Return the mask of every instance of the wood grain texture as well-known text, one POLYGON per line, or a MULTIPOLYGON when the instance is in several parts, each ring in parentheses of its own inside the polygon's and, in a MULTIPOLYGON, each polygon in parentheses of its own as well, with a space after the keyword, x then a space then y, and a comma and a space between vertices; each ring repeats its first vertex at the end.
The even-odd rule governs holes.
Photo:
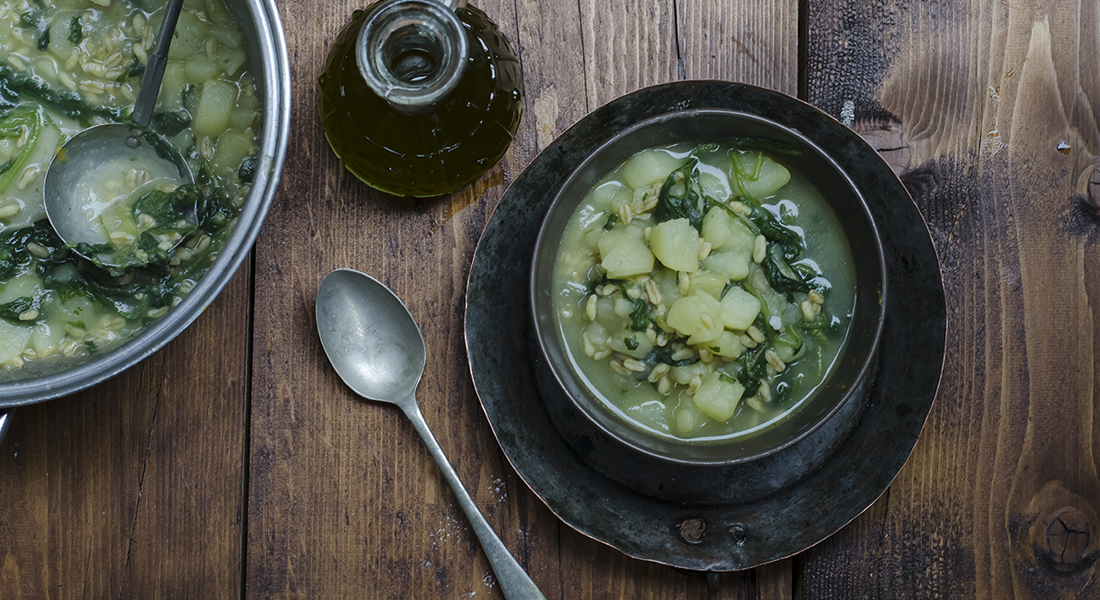
POLYGON ((949 307, 948 353, 940 394, 914 455, 886 496, 858 521, 805 556, 805 597, 895 597, 900 590, 916 598, 1096 598, 1100 488, 1097 476, 1097 324, 1091 307, 1097 297, 1096 213, 1088 195, 1100 148, 1095 108, 1100 97, 1100 72, 1097 67, 1100 24, 1096 2, 866 2, 845 6, 811 2, 809 100, 838 116, 845 114, 898 169, 930 225, 941 259, 949 307))
POLYGON ((241 586, 243 491, 243 453, 248 386, 248 339, 251 286, 250 267, 246 264, 221 295, 190 328, 158 353, 108 382, 67 398, 16 410, 9 435, 0 448, 0 598, 16 600, 54 598, 220 598, 237 596, 241 586))
POLYGON ((565 527, 523 485, 501 454, 470 385, 462 335, 465 280, 478 238, 507 184, 552 140, 591 109, 642 86, 683 78, 690 71, 793 90, 797 80, 797 13, 794 2, 728 1, 705 3, 637 2, 621 4, 486 0, 474 3, 496 21, 518 50, 525 72, 525 118, 506 159, 471 188, 443 199, 414 202, 396 200, 372 191, 344 171, 325 145, 316 119, 315 82, 329 43, 353 9, 312 1, 280 4, 291 51, 294 102, 292 139, 279 195, 257 247, 256 306, 246 596, 252 598, 443 598, 500 597, 488 566, 450 493, 416 434, 397 410, 355 399, 329 367, 314 333, 313 298, 323 275, 333 268, 351 267, 377 276, 403 298, 422 329, 428 348, 428 366, 417 395, 426 419, 485 515, 548 598, 731 598, 782 597, 765 590, 789 590, 792 577, 788 561, 763 573, 722 576, 723 594, 710 596, 702 579, 628 558, 565 527), (786 57, 746 75, 732 72, 745 66, 735 55, 710 66, 707 51, 715 35, 749 40, 758 56, 786 57), (763 32, 735 17, 752 13, 772 16, 763 32))

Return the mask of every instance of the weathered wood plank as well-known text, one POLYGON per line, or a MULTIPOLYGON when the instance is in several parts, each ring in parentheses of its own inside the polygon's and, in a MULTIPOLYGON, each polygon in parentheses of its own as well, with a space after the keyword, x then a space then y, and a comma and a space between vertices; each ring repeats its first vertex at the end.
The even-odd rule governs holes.
POLYGON ((806 597, 893 597, 902 590, 915 597, 1065 598, 1094 596, 1097 552, 1098 500, 1096 421, 1096 323, 1090 307, 1096 297, 1095 213, 1089 212, 1088 181, 1097 166, 1100 143, 1094 108, 1100 93, 1100 73, 1097 69, 1098 9, 1094 2, 982 3, 961 1, 931 3, 899 2, 846 4, 810 3, 809 100, 838 116, 846 113, 900 171, 930 225, 940 253, 948 297, 948 355, 939 397, 912 459, 884 499, 852 525, 805 558, 806 597))
MULTIPOLYGON (((350 16, 351 8, 318 2, 283 3, 281 7, 292 55, 294 114, 287 173, 271 216, 269 234, 257 247, 257 304, 247 597, 343 597, 452 598, 494 593, 495 580, 455 500, 414 430, 397 409, 360 400, 343 385, 329 366, 317 340, 312 315, 316 290, 326 272, 339 267, 355 268, 380 278, 404 300, 421 327, 428 349, 427 369, 417 392, 423 414, 471 494, 522 564, 532 552, 553 556, 557 524, 525 495, 521 484, 507 470, 472 389, 465 360, 462 322, 466 273, 484 221, 513 175, 516 150, 472 187, 444 199, 416 202, 397 200, 375 192, 344 171, 323 140, 316 118, 316 81, 331 40, 350 16)), ((479 2, 514 42, 517 28, 511 2, 479 2)), ((533 575, 541 584, 547 580, 537 570, 533 575)))
POLYGON ((0 446, 0 598, 101 598, 234 597, 241 587, 243 493, 243 454, 247 393, 250 268, 246 263, 222 294, 189 329, 155 355, 121 375, 81 394, 17 410, 9 436, 0 446))
MULTIPOLYGON (((378 597, 462 597, 496 593, 489 568, 456 505, 411 427, 396 410, 355 400, 327 365, 313 329, 313 297, 323 275, 335 267, 351 267, 371 273, 391 286, 418 320, 429 347, 428 368, 417 394, 426 418, 490 522, 549 598, 630 598, 708 597, 703 580, 628 558, 565 528, 524 486, 503 459, 472 391, 462 345, 462 320, 465 279, 476 242, 506 184, 562 131, 596 106, 641 86, 679 78, 672 3, 660 3, 652 20, 638 15, 650 5, 616 7, 593 2, 573 4, 525 1, 474 2, 500 25, 521 53, 527 91, 525 120, 505 160, 472 188, 436 201, 402 203, 371 191, 342 170, 323 141, 315 119, 315 83, 327 46, 351 11, 318 2, 281 3, 294 72, 294 124, 282 187, 257 251, 256 312, 251 477, 246 596, 251 597, 346 597, 370 590, 378 597), (634 56, 631 63, 620 60, 624 51, 634 56)), ((763 2, 721 2, 702 10, 686 2, 682 14, 694 24, 712 14, 723 19, 717 30, 746 40, 752 33, 721 11, 721 6, 742 6, 729 16, 756 10, 790 17, 787 29, 775 27, 754 46, 763 56, 769 46, 796 47, 796 11, 763 2)), ((776 87, 794 88, 798 66, 793 62, 773 75, 776 87)), ((744 574, 723 577, 727 597, 744 597, 744 574)), ((681 50, 710 44, 709 39, 680 31, 681 50)), ((705 56, 690 49, 690 69, 704 69, 705 56)), ((722 69, 742 64, 730 59, 722 69)))

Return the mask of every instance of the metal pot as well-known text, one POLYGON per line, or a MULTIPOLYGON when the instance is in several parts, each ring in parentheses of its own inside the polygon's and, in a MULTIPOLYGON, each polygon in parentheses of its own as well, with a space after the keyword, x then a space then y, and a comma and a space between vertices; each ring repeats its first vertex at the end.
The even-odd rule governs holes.
MULTIPOLYGON (((257 163, 250 192, 239 215, 239 220, 214 264, 181 303, 139 335, 117 348, 64 371, 44 374, 10 382, 0 383, 0 409, 35 403, 71 394, 99 383, 138 363, 164 346, 195 320, 223 289, 250 251, 271 204, 285 156, 290 116, 290 71, 282 25, 273 0, 227 0, 226 5, 240 25, 250 52, 251 66, 262 107, 257 163)), ((10 420, 10 414, 5 418, 0 415, 0 434, 3 424, 10 420)))

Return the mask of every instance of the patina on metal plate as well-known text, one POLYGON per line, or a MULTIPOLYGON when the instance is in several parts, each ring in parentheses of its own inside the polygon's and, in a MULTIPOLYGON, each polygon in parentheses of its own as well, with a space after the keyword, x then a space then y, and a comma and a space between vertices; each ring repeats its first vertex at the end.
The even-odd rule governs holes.
POLYGON ((943 362, 946 327, 944 292, 935 251, 925 223, 899 179, 859 136, 808 104, 778 93, 746 85, 714 81, 685 81, 647 88, 618 99, 589 114, 543 151, 509 188, 489 222, 474 257, 467 290, 466 343, 474 385, 488 419, 504 453, 526 484, 562 521, 588 537, 607 544, 632 557, 693 571, 716 572, 746 569, 793 555, 823 540, 859 515, 886 490, 911 453, 936 395, 943 362), (847 440, 817 469, 767 497, 720 505, 674 504, 631 492, 579 461, 553 425, 535 385, 538 354, 532 342, 527 290, 534 240, 546 210, 560 186, 581 161, 614 133, 633 123, 668 112, 699 108, 730 109, 755 114, 797 130, 829 153, 862 191, 882 236, 892 290, 879 355, 878 373, 867 405, 847 440))

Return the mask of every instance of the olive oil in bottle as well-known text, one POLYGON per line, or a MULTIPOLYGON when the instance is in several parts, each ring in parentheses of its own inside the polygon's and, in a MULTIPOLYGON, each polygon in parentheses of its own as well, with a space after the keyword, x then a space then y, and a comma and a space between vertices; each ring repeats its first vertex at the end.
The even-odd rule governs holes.
POLYGON ((520 63, 504 35, 483 12, 458 0, 456 9, 441 0, 383 0, 362 11, 357 11, 333 42, 320 80, 319 113, 327 141, 349 171, 371 186, 397 196, 429 197, 455 192, 476 180, 503 156, 515 133, 522 115, 523 85, 520 63))

